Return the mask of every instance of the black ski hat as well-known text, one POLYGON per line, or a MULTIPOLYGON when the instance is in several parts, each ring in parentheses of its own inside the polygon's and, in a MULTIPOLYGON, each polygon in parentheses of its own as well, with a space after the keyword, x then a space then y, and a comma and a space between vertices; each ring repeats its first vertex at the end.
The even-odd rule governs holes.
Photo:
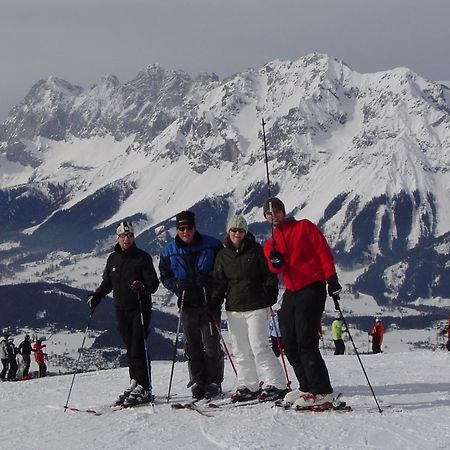
POLYGON ((189 211, 182 211, 176 215, 176 225, 177 229, 180 226, 190 225, 195 227, 195 215, 193 212, 189 211))
POLYGON ((278 198, 276 197, 272 197, 265 200, 263 207, 263 214, 265 218, 265 216, 267 211, 269 211, 270 207, 270 206, 274 209, 281 210, 285 215, 286 213, 285 207, 284 203, 278 198))

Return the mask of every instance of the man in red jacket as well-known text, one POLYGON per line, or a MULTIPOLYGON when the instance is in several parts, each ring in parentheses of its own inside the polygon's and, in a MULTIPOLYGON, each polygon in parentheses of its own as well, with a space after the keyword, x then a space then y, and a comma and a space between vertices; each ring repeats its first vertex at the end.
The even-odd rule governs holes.
POLYGON ((285 206, 281 200, 274 197, 266 200, 263 207, 264 218, 273 224, 273 234, 264 245, 264 252, 268 262, 269 269, 273 272, 281 275, 286 289, 284 293, 282 306, 279 313, 281 332, 285 353, 299 382, 299 390, 288 393, 285 397, 285 402, 301 407, 330 404, 333 400, 333 391, 326 366, 319 351, 319 337, 317 333, 326 301, 328 283, 328 293, 333 297, 337 297, 342 289, 339 283, 331 250, 325 238, 316 225, 306 219, 298 220, 286 216, 285 206))

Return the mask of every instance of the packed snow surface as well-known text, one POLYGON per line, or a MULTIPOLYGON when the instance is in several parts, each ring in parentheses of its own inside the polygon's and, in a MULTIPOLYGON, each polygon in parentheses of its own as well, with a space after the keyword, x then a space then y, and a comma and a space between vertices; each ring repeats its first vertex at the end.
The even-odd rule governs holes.
MULTIPOLYGON (((269 403, 213 410, 211 418, 188 410, 172 410, 165 400, 171 368, 171 362, 157 361, 153 363, 153 381, 157 405, 117 411, 112 411, 108 406, 128 383, 128 372, 126 368, 85 373, 76 375, 69 406, 81 408, 91 408, 105 413, 100 416, 64 410, 73 374, 13 383, 0 383, 0 442, 9 448, 40 449, 190 449, 359 449, 446 449, 450 440, 450 393, 449 352, 442 351, 422 351, 360 356, 384 413, 379 413, 356 355, 332 356, 329 351, 324 357, 328 366, 335 392, 343 392, 343 397, 354 410, 349 413, 324 412, 320 413, 302 413, 274 408, 269 403)), ((172 391, 172 402, 189 401, 190 393, 186 387, 187 368, 185 363, 176 363, 172 391)), ((235 387, 235 378, 227 361, 223 387, 227 397, 235 387)))

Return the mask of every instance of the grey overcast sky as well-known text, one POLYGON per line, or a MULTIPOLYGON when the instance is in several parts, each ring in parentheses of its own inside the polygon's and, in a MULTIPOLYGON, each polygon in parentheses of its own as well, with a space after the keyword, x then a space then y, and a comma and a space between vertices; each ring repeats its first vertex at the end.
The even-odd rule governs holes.
POLYGON ((35 82, 52 75, 87 88, 96 83, 105 74, 115 74, 123 84, 132 79, 141 70, 154 62, 170 69, 181 69, 194 76, 201 72, 214 72, 222 78, 250 67, 258 68, 273 59, 294 60, 312 52, 321 52, 345 61, 352 68, 360 72, 372 72, 404 66, 431 80, 450 80, 450 0, 0 0, 0 123, 5 120, 10 109, 21 101, 35 82))

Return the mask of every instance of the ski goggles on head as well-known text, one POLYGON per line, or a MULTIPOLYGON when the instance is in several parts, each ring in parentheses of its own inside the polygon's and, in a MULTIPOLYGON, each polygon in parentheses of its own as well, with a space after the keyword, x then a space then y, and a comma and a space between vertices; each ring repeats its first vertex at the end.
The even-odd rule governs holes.
POLYGON ((233 233, 245 233, 246 231, 245 229, 241 228, 231 228, 229 231, 233 233))

